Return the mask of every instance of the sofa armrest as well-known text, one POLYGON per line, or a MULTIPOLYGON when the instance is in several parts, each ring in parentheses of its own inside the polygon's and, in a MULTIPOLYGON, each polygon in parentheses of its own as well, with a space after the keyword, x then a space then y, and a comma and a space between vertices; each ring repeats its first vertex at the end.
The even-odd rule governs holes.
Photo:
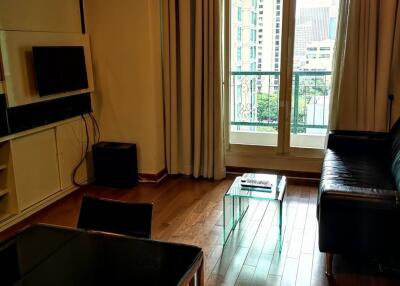
POLYGON ((319 247, 322 252, 333 253, 349 253, 365 255, 380 256, 391 256, 392 254, 399 255, 400 249, 397 238, 397 228, 395 227, 400 219, 399 202, 400 195, 397 191, 381 189, 373 189, 335 185, 322 185, 320 191, 320 198, 318 206, 319 236, 319 247))
POLYGON ((339 151, 348 151, 352 152, 356 151, 365 152, 382 152, 383 150, 388 151, 390 150, 390 140, 389 133, 381 132, 355 131, 330 131, 328 139, 328 149, 339 151))

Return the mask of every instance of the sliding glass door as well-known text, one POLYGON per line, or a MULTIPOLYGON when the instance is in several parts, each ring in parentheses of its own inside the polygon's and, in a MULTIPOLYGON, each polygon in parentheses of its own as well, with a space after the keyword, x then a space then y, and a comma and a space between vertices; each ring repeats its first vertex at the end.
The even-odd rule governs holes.
POLYGON ((228 77, 229 85, 230 127, 229 138, 231 144, 269 146, 285 152, 293 148, 323 148, 328 121, 330 88, 331 84, 332 60, 336 33, 338 0, 228 0, 229 12, 229 73, 228 77))

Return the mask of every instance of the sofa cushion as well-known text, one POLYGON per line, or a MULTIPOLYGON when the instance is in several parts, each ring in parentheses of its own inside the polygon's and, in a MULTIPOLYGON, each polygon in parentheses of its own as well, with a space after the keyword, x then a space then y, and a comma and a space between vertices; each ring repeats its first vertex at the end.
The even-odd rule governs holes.
POLYGON ((321 184, 330 185, 335 185, 352 186, 362 188, 368 188, 394 190, 397 188, 388 163, 389 158, 382 154, 381 156, 354 152, 353 154, 348 152, 344 153, 328 149, 325 156, 323 167, 321 184))

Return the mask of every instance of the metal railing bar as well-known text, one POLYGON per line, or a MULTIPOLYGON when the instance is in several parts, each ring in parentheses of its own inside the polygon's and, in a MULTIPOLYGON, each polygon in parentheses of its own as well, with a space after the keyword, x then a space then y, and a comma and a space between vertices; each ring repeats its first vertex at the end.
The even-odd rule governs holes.
MULTIPOLYGON (((258 122, 239 122, 231 121, 230 123, 231 125, 240 126, 249 126, 268 127, 277 127, 278 125, 278 123, 274 123, 258 122)), ((306 128, 327 129, 327 125, 320 125, 302 124, 297 124, 297 128, 301 127, 306 128)), ((291 126, 294 126, 293 122, 292 124, 291 122, 291 126)))
MULTIPOLYGON (((280 75, 280 72, 278 71, 231 71, 231 75, 241 76, 242 75, 280 75)), ((331 75, 331 71, 314 71, 316 72, 310 71, 297 71, 293 72, 294 75, 305 76, 320 76, 331 75)))

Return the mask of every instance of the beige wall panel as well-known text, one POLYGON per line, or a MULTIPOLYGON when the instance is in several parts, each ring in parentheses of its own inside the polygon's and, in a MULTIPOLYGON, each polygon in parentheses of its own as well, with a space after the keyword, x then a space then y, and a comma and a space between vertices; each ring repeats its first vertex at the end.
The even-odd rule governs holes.
POLYGON ((57 32, 68 32, 77 33, 81 32, 80 19, 79 0, 0 0, 0 30, 40 31, 57 32))
POLYGON ((162 95, 161 64, 160 9, 158 0, 127 0, 111 1, 85 0, 85 14, 87 29, 90 35, 95 83, 95 89, 94 98, 96 115, 99 119, 103 140, 137 143, 139 173, 157 173, 165 167, 164 154, 163 103, 162 95))
POLYGON ((93 81, 93 77, 89 39, 87 35, 67 33, 27 32, 5 31, 0 31, 0 44, 1 48, 8 106, 14 106, 52 99, 58 97, 82 93, 84 92, 93 91, 94 86, 93 81), (69 46, 67 45, 84 46, 85 58, 88 77, 89 89, 80 90, 42 97, 39 96, 36 86, 36 82, 34 74, 32 54, 32 46, 69 46))
MULTIPOLYGON (((85 127, 82 119, 78 119, 75 121, 64 124, 56 127, 56 136, 58 153, 61 189, 64 190, 73 188, 74 186, 72 179, 72 174, 75 167, 81 159, 87 143, 85 127)), ((78 182, 82 184, 93 177, 91 156, 89 155, 86 160, 78 170, 76 178, 78 182)), ((92 126, 87 118, 89 132, 90 150, 93 143, 92 126)))
POLYGON ((56 142, 54 128, 41 132, 11 140, 11 148, 14 167, 14 173, 18 206, 20 210, 23 210, 60 190, 56 142))

